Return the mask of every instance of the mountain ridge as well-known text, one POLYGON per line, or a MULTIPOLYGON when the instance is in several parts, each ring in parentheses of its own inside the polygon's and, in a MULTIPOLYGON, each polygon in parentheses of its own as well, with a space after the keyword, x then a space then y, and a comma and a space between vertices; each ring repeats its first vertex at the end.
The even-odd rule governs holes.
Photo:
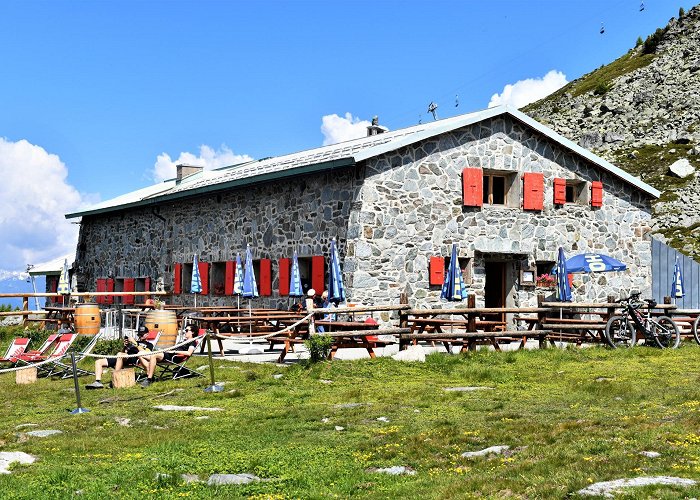
POLYGON ((671 20, 616 60, 574 80, 549 96, 523 108, 524 112, 561 134, 662 191, 662 195, 653 205, 653 235, 695 259, 700 259, 700 141, 700 4, 671 20), (683 177, 670 173, 669 166, 680 161, 691 173, 683 177))

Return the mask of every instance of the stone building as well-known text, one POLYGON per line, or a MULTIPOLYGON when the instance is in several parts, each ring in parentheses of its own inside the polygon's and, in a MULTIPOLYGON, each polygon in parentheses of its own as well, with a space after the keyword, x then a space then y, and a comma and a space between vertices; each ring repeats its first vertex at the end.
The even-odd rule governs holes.
POLYGON ((532 278, 550 271, 560 245, 568 256, 590 251, 608 254, 627 264, 627 272, 574 276, 574 300, 593 300, 635 289, 649 291, 651 283, 649 230, 652 201, 660 192, 514 109, 499 107, 394 131, 372 124, 365 138, 206 172, 197 167, 179 166, 176 178, 67 215, 82 220, 74 270, 81 290, 154 290, 158 283, 173 293, 172 302, 190 303, 189 284, 193 255, 198 254, 205 287, 198 304, 235 304, 230 283, 236 254, 252 248, 261 296, 258 306, 282 306, 288 303, 290 256, 297 250, 305 283, 323 290, 330 240, 337 239, 349 301, 369 304, 396 303, 405 291, 412 305, 432 307, 440 304, 440 285, 453 241, 459 245, 459 264, 478 305, 533 305, 539 291, 532 278))

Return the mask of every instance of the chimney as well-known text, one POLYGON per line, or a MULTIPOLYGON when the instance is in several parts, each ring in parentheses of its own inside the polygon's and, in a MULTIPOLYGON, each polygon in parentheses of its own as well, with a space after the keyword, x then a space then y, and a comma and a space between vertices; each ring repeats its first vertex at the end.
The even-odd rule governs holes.
POLYGON ((191 175, 198 173, 202 171, 204 167, 184 164, 180 164, 176 166, 177 172, 176 179, 176 183, 180 183, 183 179, 191 175))
POLYGON ((367 136, 374 136, 388 131, 389 129, 385 127, 378 124, 378 117, 374 115, 371 125, 367 127, 367 136))

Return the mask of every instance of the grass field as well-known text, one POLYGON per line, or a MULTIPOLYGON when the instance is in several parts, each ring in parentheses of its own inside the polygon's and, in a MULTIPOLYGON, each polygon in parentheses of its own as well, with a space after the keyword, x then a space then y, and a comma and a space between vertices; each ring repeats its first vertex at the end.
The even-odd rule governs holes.
MULTIPOLYGON (((700 347, 688 344, 673 352, 639 346, 628 351, 598 348, 499 353, 479 352, 464 356, 430 355, 424 364, 404 364, 387 359, 288 366, 258 365, 216 362, 216 380, 225 382, 224 393, 205 394, 206 378, 158 383, 146 389, 81 391, 87 414, 69 415, 75 404, 71 381, 43 380, 28 386, 15 386, 13 374, 0 376, 0 388, 5 402, 0 409, 0 451, 23 451, 39 457, 35 464, 13 466, 11 475, 0 475, 1 498, 351 498, 563 498, 594 482, 647 475, 668 475, 700 480, 700 347), (182 473, 199 474, 204 480, 212 473, 251 473, 270 480, 236 486, 214 486, 180 481, 182 473), (512 453, 484 458, 463 458, 460 454, 496 445, 510 445, 512 453), (166 412, 152 408, 164 404, 218 407, 224 411, 166 412), (415 475, 391 476, 370 470, 398 465, 411 466, 415 475), (64 434, 43 438, 25 436, 28 422, 39 425, 30 429, 58 429, 64 434), (471 392, 447 392, 444 387, 477 386, 493 388, 471 392), (661 457, 647 459, 640 451, 657 451, 661 457), (130 426, 120 425, 119 419, 130 419, 130 426)), ((700 496, 700 488, 656 487, 630 490, 620 498, 676 498, 700 496)), ((204 365, 206 358, 195 358, 192 366, 204 365)))

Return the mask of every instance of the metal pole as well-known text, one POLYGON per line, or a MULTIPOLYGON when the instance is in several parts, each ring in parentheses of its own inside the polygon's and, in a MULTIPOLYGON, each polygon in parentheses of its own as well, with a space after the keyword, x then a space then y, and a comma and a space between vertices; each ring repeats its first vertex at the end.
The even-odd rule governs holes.
POLYGON ((206 336, 206 340, 208 352, 208 358, 209 362, 210 374, 211 385, 204 389, 205 392, 223 392, 223 387, 215 383, 214 369, 213 364, 213 360, 211 346, 211 339, 210 332, 207 332, 206 336))
POLYGON ((90 411, 89 409, 81 407, 81 403, 79 387, 76 365, 75 358, 75 353, 71 351, 71 361, 74 383, 77 404, 77 408, 69 412, 72 414, 80 414, 85 413, 90 411))

